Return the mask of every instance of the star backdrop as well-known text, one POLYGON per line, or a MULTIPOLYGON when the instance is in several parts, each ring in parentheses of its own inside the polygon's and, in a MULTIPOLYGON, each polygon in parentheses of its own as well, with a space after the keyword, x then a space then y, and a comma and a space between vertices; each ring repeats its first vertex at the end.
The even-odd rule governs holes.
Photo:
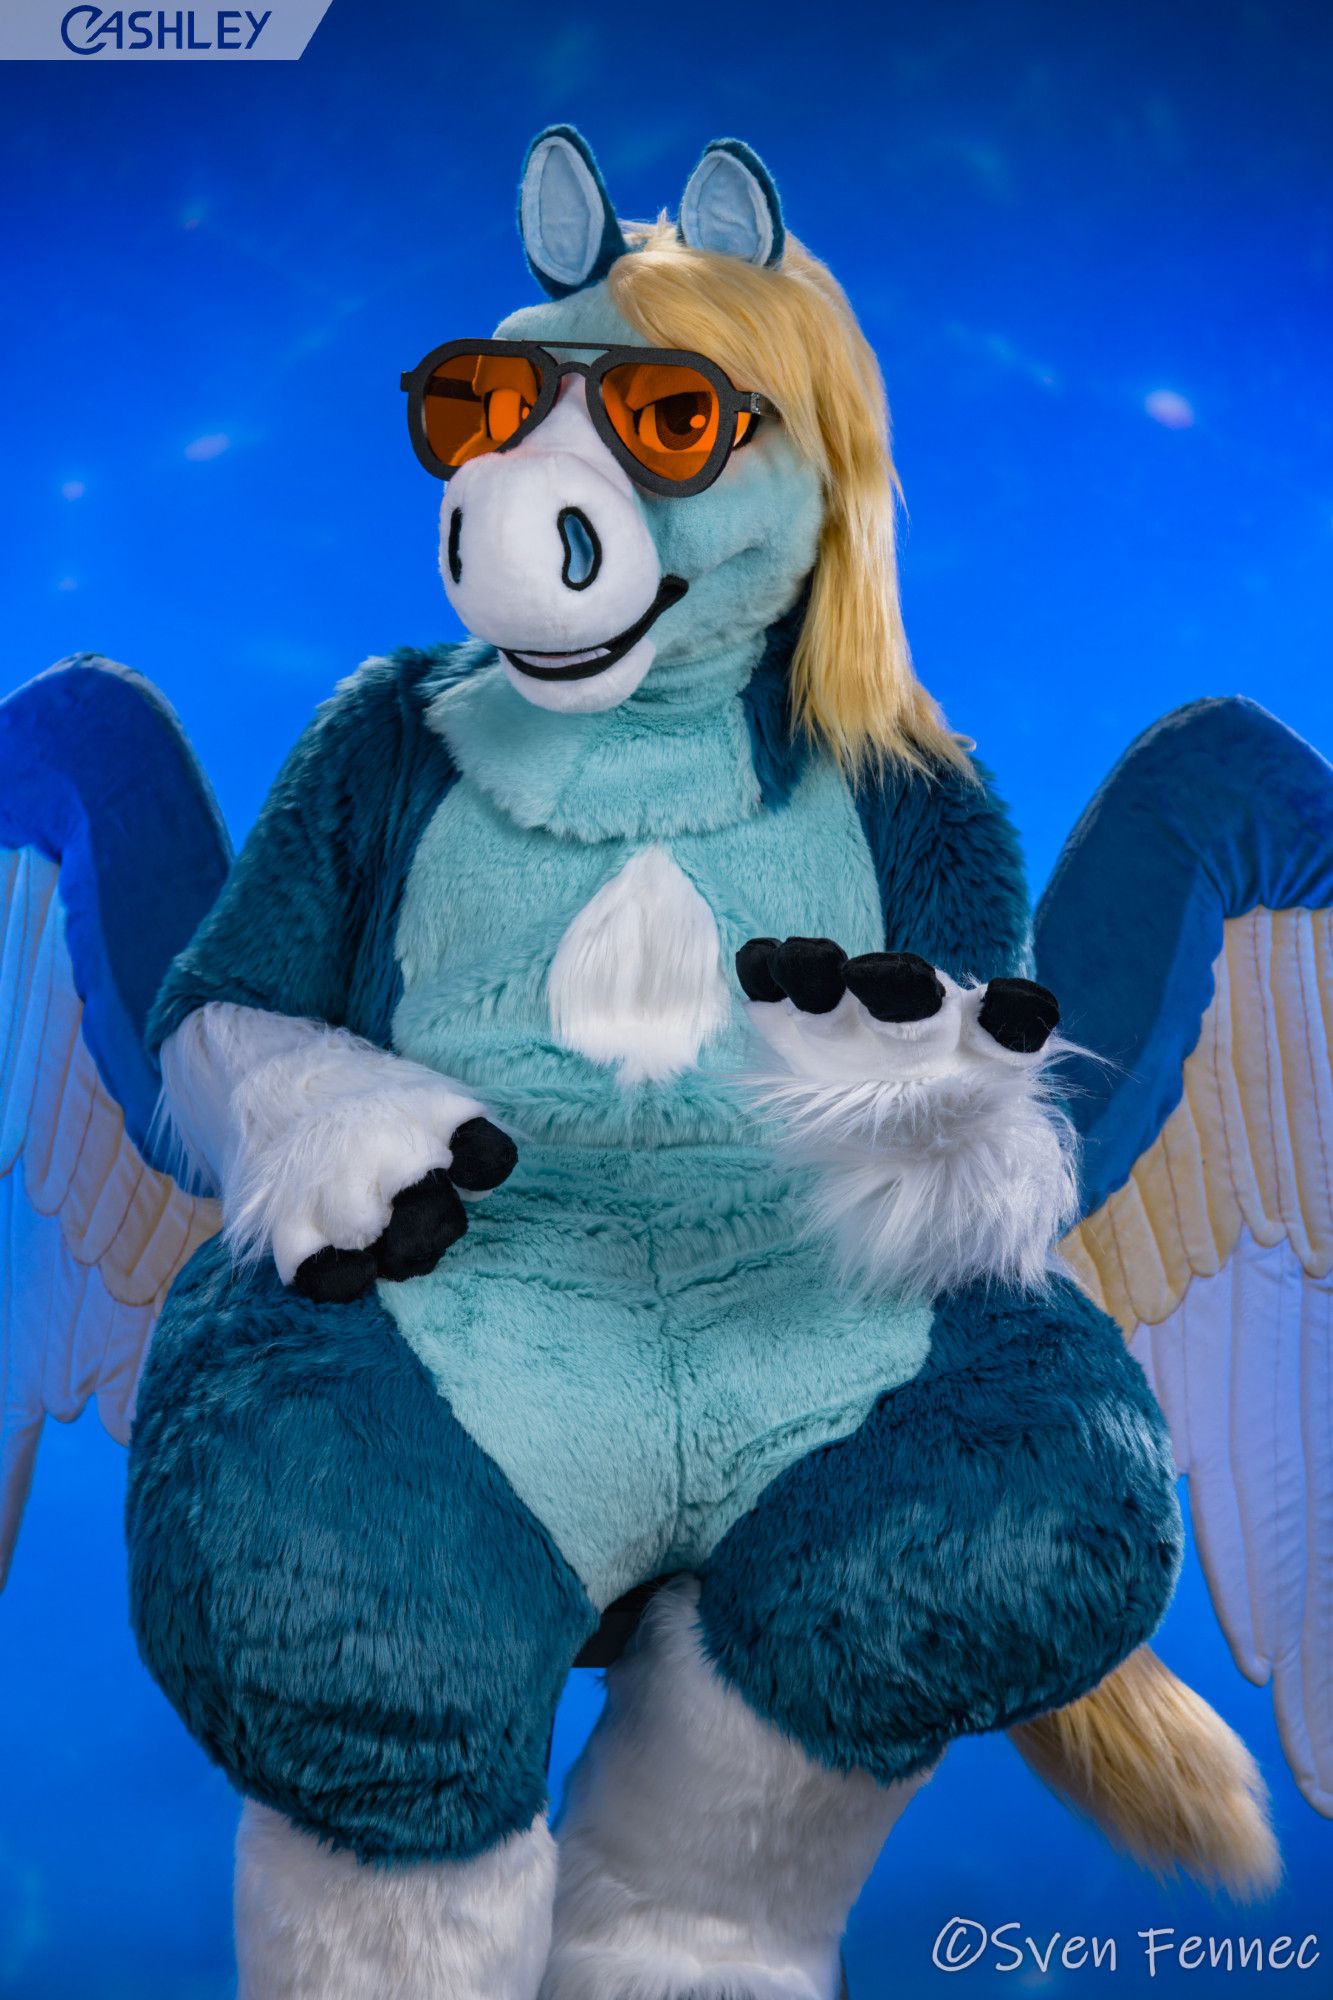
MULTIPOLYGON (((1022 827, 1035 888, 1090 793, 1136 732, 1172 705, 1209 693, 1245 692, 1333 752, 1333 461, 1328 358, 1333 317, 1333 23, 1315 4, 1085 4, 673 5, 667 9, 336 0, 300 64, 47 63, 0 66, 0 383, 0 692, 75 649, 107 652, 156 680, 186 721, 238 841, 313 705, 369 653, 454 632, 435 568, 437 491, 409 450, 397 376, 443 338, 484 332, 532 291, 513 228, 515 181, 526 140, 545 122, 571 119, 590 136, 622 214, 672 207, 705 141, 737 132, 773 167, 794 229, 844 282, 884 363, 908 508, 903 547, 907 620, 922 677, 994 768, 1022 827)), ((236 1806, 139 1666, 127 1627, 121 1528, 125 1459, 92 1418, 48 1433, 0 1624, 0 1994, 39 2000, 219 2000, 232 1991, 228 1856, 236 1806)), ((1272 1785, 1288 1876, 1273 1904, 1248 1911, 1143 1877, 1047 1797, 1003 1739, 960 1744, 892 1838, 854 1917, 847 1955, 855 2000, 938 1992, 931 1945, 952 1915, 1019 1927, 1019 1990, 1062 1991, 1111 1975, 1037 1964, 1054 1932, 1117 1940, 1116 1994, 1149 1990, 1140 1931, 1321 1938, 1323 1956, 1298 1990, 1333 1993, 1333 1829, 1305 1806, 1285 1770, 1268 1704, 1233 1668, 1192 1555, 1160 1651, 1248 1737, 1272 1785)), ((561 1713, 553 1761, 557 1786, 597 1706, 596 1682, 578 1674, 561 1713)), ((1159 1958, 1153 1991, 1230 1992, 1223 1971, 1183 1973, 1159 1958)), ((958 1979, 969 1993, 1009 1992, 994 1955, 958 1979)))

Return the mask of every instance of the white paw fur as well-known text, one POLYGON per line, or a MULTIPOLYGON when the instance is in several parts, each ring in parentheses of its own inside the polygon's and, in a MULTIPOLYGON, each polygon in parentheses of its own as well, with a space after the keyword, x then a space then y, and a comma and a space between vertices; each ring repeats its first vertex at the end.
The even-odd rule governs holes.
POLYGON ((472 1861, 389 1866, 360 1864, 349 1852, 336 1853, 267 1807, 246 1802, 237 1839, 234 1898, 240 2000, 447 2000, 535 2000, 549 1946, 556 1849, 543 1819, 472 1861))
POLYGON ((1032 1056, 1007 1050, 979 1025, 984 987, 962 988, 940 971, 945 1000, 933 1018, 902 1024, 878 1022, 850 992, 825 1016, 801 1012, 790 1000, 748 1003, 748 1016, 771 1056, 749 1080, 758 1109, 776 1125, 788 1156, 817 1170, 811 1224, 831 1240, 842 1280, 873 1289, 925 1296, 986 1276, 1028 1287, 1040 1286, 1051 1274, 1053 1248, 1077 1214, 1074 1130, 1052 1098, 1048 1071, 1068 1046, 1054 1038, 1032 1056))
POLYGON ((222 1194, 226 1238, 235 1253, 246 1257, 270 1249, 285 1284, 304 1260, 326 1246, 357 1250, 373 1243, 388 1224, 393 1197, 434 1169, 451 1165, 451 1138, 460 1125, 485 1113, 481 1104, 449 1078, 371 1045, 342 1029, 224 1003, 210 1003, 189 1016, 162 1047, 163 1106, 191 1164, 206 1169, 222 1194))
POLYGON ((630 1651, 608 1674, 606 1708, 574 1773, 562 1826, 554 1938, 540 2000, 827 2000, 838 1992, 840 1939, 850 1910, 893 1824, 923 1780, 883 1789, 866 1774, 829 1772, 748 1708, 707 1663, 697 1634, 697 1581, 685 1578, 658 1594, 630 1651))

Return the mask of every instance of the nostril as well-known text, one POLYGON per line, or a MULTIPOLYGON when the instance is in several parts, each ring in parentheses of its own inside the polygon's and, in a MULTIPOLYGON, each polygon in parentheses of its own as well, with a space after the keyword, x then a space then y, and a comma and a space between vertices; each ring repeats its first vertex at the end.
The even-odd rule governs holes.
POLYGON ((602 558, 602 547, 591 522, 577 507, 566 507, 556 518, 564 549, 564 560, 561 580, 572 590, 583 590, 593 581, 599 570, 602 558))
POLYGON ((451 512, 448 530, 446 555, 448 571, 451 579, 457 586, 461 581, 462 567, 460 550, 462 519, 461 508, 455 507, 451 512))

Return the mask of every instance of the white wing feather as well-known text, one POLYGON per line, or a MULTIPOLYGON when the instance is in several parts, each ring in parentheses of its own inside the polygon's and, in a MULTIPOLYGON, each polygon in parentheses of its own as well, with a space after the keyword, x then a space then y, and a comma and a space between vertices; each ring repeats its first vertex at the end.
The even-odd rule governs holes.
POLYGON ((0 1328, 0 1585, 8 1569, 45 1416, 72 1421, 95 1394, 102 1420, 113 1436, 127 1442, 137 1381, 151 1329, 167 1289, 184 1262, 220 1226, 216 1203, 187 1193, 143 1162, 82 1038, 82 1011, 67 950, 57 865, 31 849, 0 850, 0 1328))
POLYGON ((1212 1001, 1185 1069, 1182 1100, 1122 1188, 1065 1240, 1065 1255, 1076 1276, 1121 1323, 1169 1418, 1179 1469, 1188 1475, 1197 1543, 1217 1611, 1239 1668, 1256 1685, 1271 1683, 1283 1748, 1304 1795, 1318 1811, 1333 1817, 1333 1064, 1333 911, 1257 911, 1227 922, 1212 1001))

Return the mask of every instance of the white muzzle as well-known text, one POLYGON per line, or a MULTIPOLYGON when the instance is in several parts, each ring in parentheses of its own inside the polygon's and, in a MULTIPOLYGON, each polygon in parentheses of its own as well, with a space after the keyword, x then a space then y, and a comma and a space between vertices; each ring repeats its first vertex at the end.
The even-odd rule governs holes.
POLYGON ((505 673, 517 690, 540 707, 586 713, 615 706, 637 689, 655 658, 650 629, 656 618, 685 592, 679 579, 664 577, 633 483, 600 439, 588 415, 582 380, 567 377, 552 413, 517 447, 471 460, 448 483, 441 514, 441 569, 450 602, 471 633, 499 648, 505 673))

